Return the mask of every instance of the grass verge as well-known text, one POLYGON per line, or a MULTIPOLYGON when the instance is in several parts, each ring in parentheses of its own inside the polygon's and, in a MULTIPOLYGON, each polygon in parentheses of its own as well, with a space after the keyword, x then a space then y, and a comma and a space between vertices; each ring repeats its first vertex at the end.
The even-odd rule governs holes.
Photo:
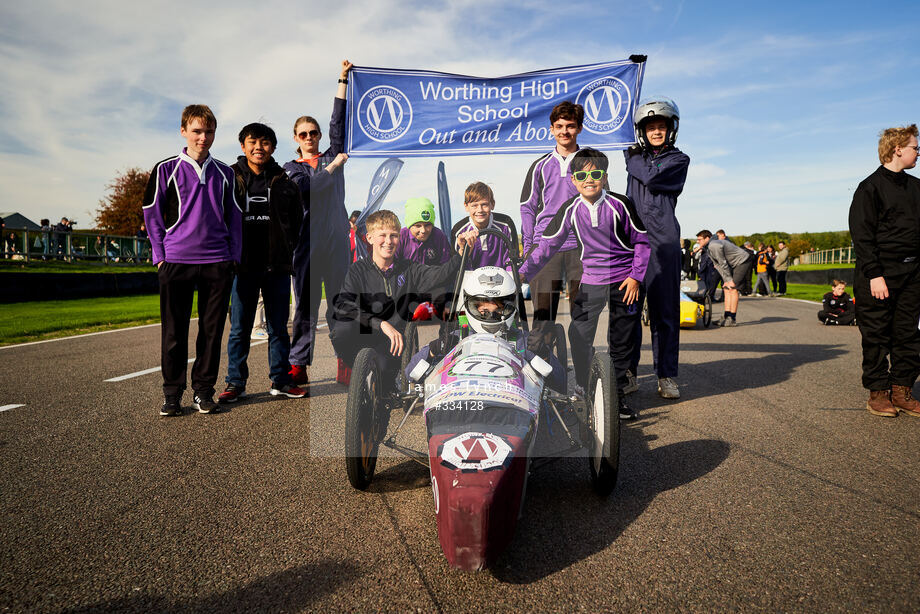
MULTIPOLYGON (((139 295, 135 296, 16 303, 0 305, 0 346, 20 343, 159 322, 159 295, 139 295)), ((197 309, 197 294, 193 306, 193 317, 197 309)))
POLYGON ((818 270, 841 269, 855 268, 855 263, 841 263, 839 264, 810 264, 789 266, 791 271, 809 271, 818 270))
POLYGON ((48 261, 34 260, 30 262, 7 260, 0 260, 0 272, 35 273, 97 273, 112 274, 123 273, 156 272, 156 267, 151 264, 136 265, 132 264, 117 264, 105 265, 100 262, 89 262, 81 261, 70 263, 56 260, 48 261))
POLYGON ((787 292, 784 298, 793 298, 821 302, 825 293, 831 290, 830 285, 820 284, 787 284, 787 292))
MULTIPOLYGON (((136 296, 0 304, 0 346, 55 338, 154 323, 159 323, 159 295, 140 295, 136 296)), ((831 288, 822 284, 788 284, 786 297, 821 302, 823 296, 831 288)), ((197 293, 193 308, 193 317, 197 310, 197 293)))

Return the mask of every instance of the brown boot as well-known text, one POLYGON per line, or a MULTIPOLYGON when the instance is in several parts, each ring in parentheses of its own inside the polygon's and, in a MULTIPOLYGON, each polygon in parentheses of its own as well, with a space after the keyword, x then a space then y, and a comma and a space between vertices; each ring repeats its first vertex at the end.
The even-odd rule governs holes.
POLYGON ((886 417, 897 417, 898 411, 889 398, 890 390, 871 390, 867 406, 868 411, 874 415, 886 417))
POLYGON ((899 410, 916 417, 920 417, 920 403, 912 397, 911 387, 907 386, 893 385, 891 397, 892 404, 899 410))

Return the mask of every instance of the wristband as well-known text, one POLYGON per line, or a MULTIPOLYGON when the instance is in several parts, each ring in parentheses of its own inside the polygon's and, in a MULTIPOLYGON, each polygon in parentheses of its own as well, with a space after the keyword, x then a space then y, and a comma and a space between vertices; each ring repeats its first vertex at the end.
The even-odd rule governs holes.
POLYGON ((348 80, 347 78, 345 79, 339 78, 338 81, 338 83, 343 84, 348 84, 348 80))

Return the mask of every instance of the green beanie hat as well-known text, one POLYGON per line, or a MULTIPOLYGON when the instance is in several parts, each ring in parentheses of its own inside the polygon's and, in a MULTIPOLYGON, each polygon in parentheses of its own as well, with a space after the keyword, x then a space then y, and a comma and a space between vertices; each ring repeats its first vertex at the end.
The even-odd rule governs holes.
POLYGON ((433 203, 428 198, 411 198, 405 202, 405 224, 408 228, 418 222, 435 223, 435 212, 433 203))

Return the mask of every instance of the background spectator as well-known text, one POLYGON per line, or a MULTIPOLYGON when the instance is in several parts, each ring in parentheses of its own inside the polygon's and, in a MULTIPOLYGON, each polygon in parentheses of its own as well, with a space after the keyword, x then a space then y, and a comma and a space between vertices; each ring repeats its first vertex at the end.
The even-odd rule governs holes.
POLYGON ((778 249, 774 263, 777 279, 777 296, 783 296, 786 292, 786 277, 789 265, 789 251, 786 245, 783 241, 778 241, 778 249))
POLYGON ((62 217, 60 222, 56 225, 55 230, 57 249, 56 251, 57 259, 62 260, 67 254, 69 234, 72 230, 73 223, 65 217, 62 217))
POLYGON ((771 287, 770 295, 775 296, 777 289, 777 278, 774 264, 776 256, 775 248, 771 245, 767 245, 766 249, 768 258, 767 271, 771 287))
POLYGON ((40 223, 42 232, 41 236, 42 254, 42 259, 47 260, 50 252, 51 238, 52 227, 51 227, 49 219, 43 218, 40 223))
POLYGON ((755 257, 757 279, 754 290, 757 296, 766 296, 770 294, 768 273, 769 257, 766 248, 762 242, 758 246, 755 257))

